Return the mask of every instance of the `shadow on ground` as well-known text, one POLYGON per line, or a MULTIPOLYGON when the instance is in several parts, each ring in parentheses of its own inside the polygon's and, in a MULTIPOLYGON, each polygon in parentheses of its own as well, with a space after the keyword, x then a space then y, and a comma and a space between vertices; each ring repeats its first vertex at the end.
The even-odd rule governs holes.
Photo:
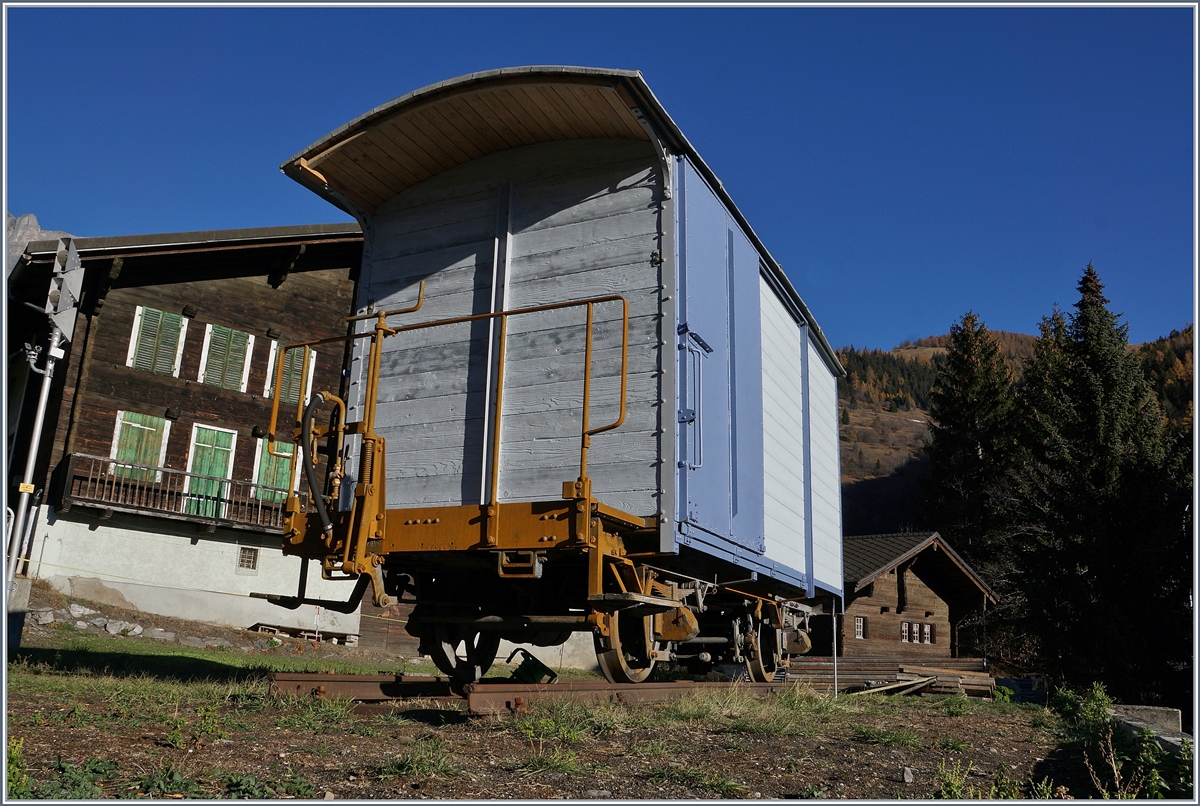
POLYGON ((272 670, 264 665, 243 666, 192 657, 171 655, 146 655, 96 651, 85 649, 60 649, 27 647, 19 650, 9 661, 69 673, 87 673, 134 677, 145 676, 164 681, 187 682, 202 680, 224 683, 234 683, 264 678, 272 670))

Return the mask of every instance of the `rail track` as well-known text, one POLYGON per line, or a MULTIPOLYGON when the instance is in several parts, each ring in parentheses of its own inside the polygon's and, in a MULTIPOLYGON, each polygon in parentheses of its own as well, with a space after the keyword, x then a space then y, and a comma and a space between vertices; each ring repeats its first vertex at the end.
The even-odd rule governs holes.
POLYGON ((441 676, 314 674, 276 673, 269 676, 270 693, 333 699, 348 699, 355 702, 355 713, 384 713, 427 707, 453 709, 468 715, 508 714, 526 711, 532 704, 566 700, 590 703, 610 701, 629 704, 667 701, 700 691, 726 689, 733 685, 762 696, 789 688, 790 683, 712 682, 681 681, 628 684, 613 684, 603 680, 576 680, 547 683, 524 683, 506 679, 485 680, 474 683, 460 684, 441 676))

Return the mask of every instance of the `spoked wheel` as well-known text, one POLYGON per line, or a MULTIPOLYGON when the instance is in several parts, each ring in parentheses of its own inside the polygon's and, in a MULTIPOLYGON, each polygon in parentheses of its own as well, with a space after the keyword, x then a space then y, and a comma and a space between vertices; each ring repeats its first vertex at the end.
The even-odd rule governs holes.
POLYGON ((432 660, 439 670, 456 681, 471 683, 479 681, 495 660, 500 640, 500 633, 492 631, 477 631, 470 628, 451 624, 434 625, 429 648, 432 660))
POLYGON ((746 636, 745 653, 748 672, 752 682, 772 682, 778 669, 786 665, 787 657, 779 646, 778 632, 773 626, 754 615, 750 615, 747 619, 750 625, 750 630, 746 636))
POLYGON ((640 683, 648 678, 654 667, 653 651, 656 647, 653 635, 653 616, 637 616, 621 615, 621 611, 616 611, 607 616, 610 636, 606 639, 595 633, 594 638, 599 666, 606 679, 613 683, 640 683))

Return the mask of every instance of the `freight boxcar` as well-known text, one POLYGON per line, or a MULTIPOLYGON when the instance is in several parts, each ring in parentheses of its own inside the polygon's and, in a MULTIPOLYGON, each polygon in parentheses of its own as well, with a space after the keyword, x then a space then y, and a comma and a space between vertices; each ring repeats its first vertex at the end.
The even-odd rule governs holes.
MULTIPOLYGON (((753 679, 771 679, 790 653, 806 651, 814 596, 841 593, 841 530, 836 383, 842 367, 806 306, 711 171, 663 109, 638 72, 570 67, 521 67, 467 75, 416 90, 353 120, 284 163, 283 172, 358 219, 365 243, 342 399, 327 390, 295 413, 294 431, 272 423, 272 438, 296 437, 307 473, 324 474, 324 500, 292 500, 284 550, 321 561, 327 578, 372 579, 376 601, 415 600, 408 628, 443 671, 461 680, 476 680, 493 661, 499 639, 555 646, 575 631, 592 631, 601 668, 612 681, 641 682, 658 661, 676 661, 699 672, 717 665, 744 667, 753 679)), ((290 606, 305 600, 302 593, 272 600, 290 606)))

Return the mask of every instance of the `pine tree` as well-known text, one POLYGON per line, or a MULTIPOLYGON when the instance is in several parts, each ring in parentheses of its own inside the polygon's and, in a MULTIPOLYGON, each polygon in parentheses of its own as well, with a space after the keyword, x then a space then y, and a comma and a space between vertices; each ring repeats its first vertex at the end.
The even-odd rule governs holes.
POLYGON ((997 549, 988 538, 995 521, 997 486, 1013 456, 1011 428, 1013 405, 1010 374, 1001 358, 998 345, 975 313, 969 312, 951 327, 948 349, 931 392, 931 439, 927 446, 931 471, 925 518, 953 545, 963 551, 971 563, 986 564, 996 559, 997 549))
POLYGON ((1179 700, 1180 669, 1191 653, 1187 597, 1190 544, 1184 533, 1191 478, 1178 441, 1164 439, 1164 417, 1135 356, 1128 348, 1127 328, 1109 308, 1100 279, 1089 263, 1078 285, 1080 298, 1067 318, 1057 311, 1043 321, 1033 360, 1028 363, 1020 396, 1020 463, 1009 476, 1005 491, 1011 495, 1010 536, 1020 550, 1018 561, 1026 630, 1039 642, 1042 668, 1075 685, 1100 680, 1123 702, 1179 700))

